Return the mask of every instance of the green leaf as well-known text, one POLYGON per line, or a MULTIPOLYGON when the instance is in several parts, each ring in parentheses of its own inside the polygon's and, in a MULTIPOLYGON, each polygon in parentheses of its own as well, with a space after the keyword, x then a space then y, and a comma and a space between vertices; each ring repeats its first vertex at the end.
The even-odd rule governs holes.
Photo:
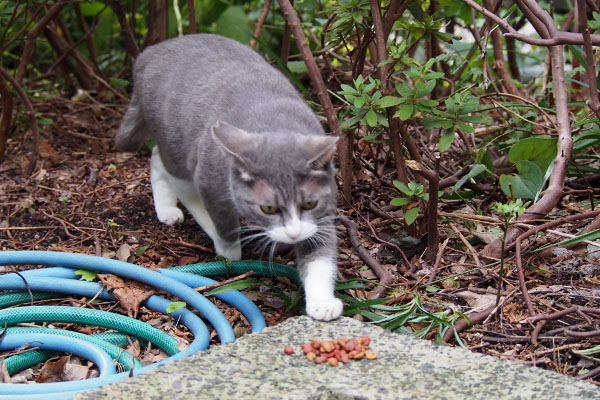
POLYGON ((426 107, 430 107, 429 108, 438 106, 439 104, 440 103, 436 100, 424 99, 420 100, 419 99, 418 103, 426 107))
POLYGON ((412 194, 412 191, 402 182, 397 180, 393 180, 393 185, 399 190, 403 193, 408 195, 412 194))
POLYGON ((82 269, 80 269, 75 271, 76 276, 77 275, 81 275, 81 276, 80 280, 91 281, 89 282, 95 281, 97 275, 97 271, 82 269))
POLYGON ((343 90, 338 92, 338 94, 343 94, 341 95, 348 94, 358 94, 358 91, 354 88, 346 84, 341 84, 340 86, 343 90))
POLYGON ((416 219, 418 216, 420 209, 418 206, 416 206, 404 212, 404 218, 407 225, 411 225, 416 219))
POLYGON ((288 69, 295 74, 301 74, 306 73, 308 69, 307 68, 306 64, 302 61, 289 61, 287 64, 288 69))
POLYGON ((435 80, 431 80, 429 81, 424 82, 422 81, 418 81, 416 85, 416 97, 422 97, 432 92, 436 85, 436 81, 435 80))
POLYGON ((135 252, 135 256, 138 257, 142 256, 144 253, 149 247, 149 245, 145 245, 141 247, 135 252))
POLYGON ((336 290, 358 289, 365 289, 370 287, 364 283, 359 281, 355 281, 351 280, 352 281, 340 281, 336 282, 335 289, 336 290))
POLYGON ((250 35, 246 32, 252 32, 253 28, 248 17, 246 12, 243 7, 234 5, 233 5, 226 8, 217 19, 214 33, 233 39, 244 44, 249 44, 250 40, 250 35))
POLYGON ((463 186, 466 181, 478 175, 487 169, 484 165, 480 164, 475 164, 466 175, 465 175, 453 186, 452 191, 452 192, 456 192, 463 186))
POLYGON ((376 105, 381 108, 386 108, 397 105, 406 101, 402 98, 395 98, 390 96, 386 96, 376 101, 376 105))
POLYGON ((343 121, 340 125, 340 129, 342 130, 346 130, 351 128, 358 122, 362 119, 362 115, 358 115, 343 121))
POLYGON ((452 144, 454 140, 455 136, 455 132, 453 127, 447 128, 440 138, 439 147, 440 152, 443 152, 449 149, 452 144))
POLYGON ((457 122, 458 122, 458 127, 462 130, 467 133, 472 133, 476 130, 469 124, 464 122, 459 119, 457 122))
POLYGON ((384 297, 385 298, 358 301, 348 306, 344 307, 344 315, 355 314, 358 310, 371 307, 371 306, 381 304, 388 300, 388 299, 384 297))
POLYGON ((365 100, 364 97, 356 97, 354 100, 353 104, 356 108, 360 108, 365 104, 365 100))
POLYGON ((98 1, 85 1, 80 4, 82 15, 86 17, 92 17, 94 16, 104 9, 106 5, 102 2, 98 1))
POLYGON ((426 129, 447 128, 451 128, 454 126, 454 122, 450 119, 445 117, 437 116, 429 116, 421 119, 421 122, 426 129))
POLYGON ((212 290, 204 294, 205 296, 209 296, 221 293, 237 290, 242 290, 254 286, 258 286, 262 284, 261 281, 256 280, 252 279, 248 279, 244 280, 241 280, 230 283, 212 290))
POLYGON ((41 118, 43 119, 38 119, 37 122, 39 126, 48 126, 52 124, 53 123, 53 119, 49 118, 41 118))
POLYGON ((390 202, 391 205, 394 206, 403 206, 408 204, 412 201, 410 200, 412 199, 404 197, 402 198, 393 198, 390 202))
POLYGON ((588 23, 589 28, 593 29, 594 30, 600 29, 600 13, 593 11, 592 16, 593 14, 593 19, 589 20, 588 23))
POLYGON ((111 77, 110 76, 109 80, 112 86, 125 87, 131 84, 130 83, 128 80, 127 80, 119 78, 111 77))
POLYGON ((367 124, 371 127, 375 127, 377 124, 377 115, 373 109, 371 109, 367 112, 366 117, 367 124))
POLYGON ((413 109, 413 104, 411 101, 410 103, 406 103, 399 107, 398 110, 395 115, 396 116, 402 120, 405 121, 412 117, 413 109))
POLYGON ((187 303, 182 301, 178 301, 176 302, 170 302, 168 306, 166 307, 166 311, 169 315, 170 314, 182 308, 187 306, 187 303))
POLYGON ((557 148, 557 139, 548 137, 531 137, 529 138, 521 139, 513 145, 509 151, 509 161, 516 164, 517 163, 524 160, 534 162, 540 169, 544 173, 550 164, 555 159, 557 148))
POLYGON ((600 228, 594 230, 584 234, 582 234, 573 238, 569 239, 556 243, 550 244, 534 250, 534 252, 538 252, 551 247, 562 247, 567 246, 579 243, 588 240, 588 241, 595 240, 600 238, 600 228))
POLYGON ((516 167, 517 165, 518 174, 504 175, 506 174, 500 175, 500 185, 502 190, 508 197, 512 197, 514 193, 514 198, 525 198, 534 199, 541 186, 543 183, 543 174, 539 167, 533 162, 526 160, 517 162, 516 167), (512 187, 513 193, 512 195, 511 193, 510 187, 512 187))
POLYGON ((361 138, 360 137, 360 141, 367 141, 367 142, 376 140, 383 132, 381 131, 374 131, 372 133, 361 138))

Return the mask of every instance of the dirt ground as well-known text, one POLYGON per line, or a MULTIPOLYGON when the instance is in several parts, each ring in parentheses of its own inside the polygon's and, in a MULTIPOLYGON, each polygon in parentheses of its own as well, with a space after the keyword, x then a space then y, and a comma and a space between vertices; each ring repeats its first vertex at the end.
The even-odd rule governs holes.
MULTIPOLYGON (((23 170, 30 157, 30 133, 16 133, 9 139, 6 157, 0 165, 0 250, 52 250, 73 252, 125 259, 147 267, 163 267, 215 260, 211 242, 188 214, 182 224, 171 227, 160 224, 154 214, 148 167, 149 152, 121 153, 115 150, 112 141, 125 106, 87 98, 79 101, 59 98, 52 98, 34 105, 37 111, 53 121, 41 130, 40 159, 32 176, 23 176, 23 170)), ((504 281, 505 297, 500 308, 489 311, 481 321, 472 316, 472 325, 459 334, 465 345, 471 350, 593 380, 600 371, 597 357, 600 331, 598 308, 600 264, 572 254, 561 260, 530 255, 524 259, 527 284, 537 314, 550 317, 538 320, 529 320, 512 261, 504 281)), ((462 312, 488 309, 496 297, 497 268, 478 269, 476 254, 483 246, 486 233, 473 228, 474 221, 483 226, 497 226, 498 220, 464 216, 466 211, 452 202, 442 203, 441 240, 451 237, 435 271, 420 259, 421 241, 410 244, 415 254, 398 255, 393 226, 400 223, 397 210, 386 206, 394 193, 388 180, 376 178, 366 169, 357 170, 353 206, 340 212, 356 222, 362 245, 394 278, 395 293, 387 293, 386 306, 400 306, 420 295, 425 308, 432 312, 441 304, 462 312), (450 222, 470 240, 465 242, 453 231, 450 222)), ((349 241, 347 229, 340 223, 338 232, 340 240, 340 280, 363 278, 378 281, 349 241)), ((300 311, 286 311, 284 302, 272 295, 259 296, 262 287, 246 291, 263 311, 268 325, 276 324, 300 311)), ((144 310, 140 317, 186 340, 190 340, 189 333, 178 331, 171 322, 144 310)), ((219 303, 239 334, 248 330, 248 325, 238 312, 219 303)), ((368 295, 368 289, 346 289, 338 293, 358 299, 368 295)), ((293 254, 282 250, 273 261, 284 263, 293 262, 293 254)), ((581 221, 560 227, 564 233, 574 232, 587 221, 581 221)), ((268 281, 284 290, 297 290, 283 279, 268 281)), ((539 236, 531 244, 562 240, 557 236, 539 236)), ((260 257, 260 252, 247 248, 243 258, 252 259, 260 257)), ((558 216, 580 212, 566 205, 558 216)), ((417 321, 405 327, 414 332, 422 328, 417 321)), ((437 332, 431 331, 425 338, 435 340, 437 332)), ((81 299, 61 300, 80 305, 81 299)), ((569 204, 578 204, 574 197, 569 204)))

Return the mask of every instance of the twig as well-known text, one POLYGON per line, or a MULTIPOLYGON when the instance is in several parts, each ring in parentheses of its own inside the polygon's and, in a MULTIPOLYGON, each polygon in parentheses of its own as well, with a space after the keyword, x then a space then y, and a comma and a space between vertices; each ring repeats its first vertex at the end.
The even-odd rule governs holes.
POLYGON ((129 54, 134 58, 138 56, 140 52, 140 50, 136 42, 130 25, 127 20, 126 13, 122 1, 114 0, 109 0, 111 7, 116 15, 124 35, 125 39, 125 46, 129 54))
POLYGON ((577 376, 576 379, 583 380, 584 380, 595 377, 595 376, 600 375, 600 367, 597 367, 584 374, 577 376))
POLYGON ((519 282, 521 289, 528 311, 530 317, 535 315, 530 297, 529 296, 528 291, 525 280, 524 272, 522 264, 521 253, 521 240, 517 239, 515 251, 516 264, 519 282))
POLYGON ((352 158, 351 153, 348 148, 349 139, 340 130, 338 117, 334 109, 326 87, 317 65, 305 37, 298 17, 290 1, 288 0, 278 0, 281 9, 299 48, 312 82, 316 89, 318 97, 326 116, 331 132, 339 138, 338 145, 338 149, 340 164, 340 170, 342 178, 342 192, 347 202, 350 201, 352 194, 352 158))
POLYGON ((469 319, 461 318, 455 323, 454 329, 449 329, 445 334, 442 340, 443 343, 447 343, 454 335, 454 330, 458 333, 463 331, 470 326, 481 322, 485 320, 490 313, 495 309, 495 306, 491 306, 486 309, 476 313, 469 315, 469 319))
POLYGON ((356 250, 363 261, 373 270, 380 280, 380 285, 371 292, 370 299, 380 298, 386 290, 385 286, 389 286, 393 281, 393 277, 391 273, 381 266, 381 264, 371 256, 369 252, 363 247, 360 241, 355 223, 347 217, 342 215, 338 215, 339 221, 346 227, 352 246, 356 250))
POLYGON ((186 247, 194 249, 200 250, 203 252, 210 254, 215 254, 215 252, 213 249, 197 244, 187 242, 180 239, 181 240, 173 240, 169 242, 172 245, 177 245, 186 247))
POLYGON ((592 314, 600 315, 600 308, 587 307, 579 306, 575 306, 550 314, 545 314, 534 317, 529 319, 530 322, 536 322, 544 320, 555 320, 559 318, 574 312, 580 312, 592 314))
MULTIPOLYGON (((63 2, 56 2, 40 20, 36 24, 36 25, 27 32, 26 38, 22 53, 19 62, 19 64, 16 69, 15 82, 21 83, 26 73, 29 63, 35 52, 36 39, 47 25, 68 3, 67 1, 63 2)), ((43 4, 39 7, 43 9, 44 5, 43 4)), ((14 36, 17 38, 20 36, 14 36)), ((24 27, 28 25, 27 23, 24 27)))
POLYGON ((577 0, 577 6, 580 29, 584 40, 583 47, 587 65, 585 77, 588 84, 587 92, 588 94, 586 103, 595 114, 597 118, 600 118, 600 101, 597 87, 595 62, 590 31, 587 20, 587 8, 585 0, 577 0))
MULTIPOLYGON (((272 0, 266 0, 262 11, 255 25, 255 28, 253 34, 254 38, 260 38, 263 26, 266 19, 270 10, 272 0)), ((252 49, 255 49, 257 45, 257 41, 253 38, 249 44, 252 49)))
POLYGON ((0 73, 4 78, 10 82, 14 89, 20 96, 24 104, 31 123, 32 149, 31 157, 25 171, 26 175, 31 175, 39 158, 39 132, 37 120, 31 101, 18 82, 13 76, 0 65, 0 73))
POLYGON ((570 343, 572 344, 568 344, 541 351, 536 353, 531 354, 527 354, 526 357, 537 358, 544 355, 556 352, 563 350, 567 350, 569 349, 583 347, 589 345, 586 343, 570 343))
POLYGON ((5 152, 9 131, 11 127, 12 116, 13 110, 13 100, 12 96, 5 83, 5 81, 2 75, 0 75, 0 97, 2 101, 2 109, 0 123, 0 161, 2 160, 5 152))
POLYGON ((596 329, 596 330, 580 332, 578 331, 565 330, 564 333, 569 336, 580 338, 587 338, 596 336, 600 336, 600 329, 596 329))
POLYGON ((188 0, 187 2, 188 6, 189 30, 190 34, 194 34, 197 33, 196 15, 194 0, 188 0))
POLYGON ((33 305, 34 299, 31 289, 26 279, 20 272, 16 271, 10 271, 6 273, 13 273, 19 276, 23 281, 26 287, 27 292, 29 293, 31 305, 33 305))
POLYGON ((428 280, 428 284, 434 281, 439 270, 439 267, 443 253, 451 237, 447 237, 440 248, 439 249, 436 256, 432 271, 428 280))
MULTIPOLYGON (((566 32, 558 32, 549 39, 539 39, 530 37, 520 33, 515 29, 506 21, 473 0, 461 0, 466 4, 478 11, 497 24, 506 31, 505 36, 514 38, 529 44, 540 46, 554 46, 567 44, 584 45, 584 40, 581 34, 566 32)), ((591 35, 591 41, 593 45, 600 45, 600 35, 591 35)))
POLYGON ((474 260, 477 267, 481 269, 482 265, 476 252, 469 242, 460 231, 453 222, 449 222, 449 225, 452 230, 456 232, 463 243, 467 248, 471 254, 474 260))
POLYGON ((223 281, 208 285, 198 287, 194 288, 194 290, 200 292, 214 289, 220 287, 221 287, 230 283, 238 281, 243 280, 256 274, 256 272, 252 270, 249 271, 245 273, 228 279, 223 281))

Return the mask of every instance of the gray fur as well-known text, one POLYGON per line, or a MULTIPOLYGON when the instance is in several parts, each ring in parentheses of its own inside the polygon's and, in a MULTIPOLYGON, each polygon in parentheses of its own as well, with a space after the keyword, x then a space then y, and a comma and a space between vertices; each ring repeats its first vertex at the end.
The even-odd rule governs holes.
POLYGON ((296 243, 300 270, 304 279, 303 265, 320 257, 336 262, 336 237, 333 223, 336 195, 332 162, 336 139, 326 136, 317 118, 285 77, 249 48, 229 39, 213 35, 201 34, 176 38, 148 48, 137 59, 134 66, 134 90, 130 105, 116 138, 119 149, 132 151, 138 148, 150 137, 156 141, 165 169, 173 176, 190 182, 201 197, 220 235, 228 241, 238 240, 240 216, 256 228, 266 230, 285 223, 290 216, 289 204, 294 204, 302 220, 315 222, 319 229, 313 237, 296 243), (265 204, 280 207, 282 212, 272 215, 265 214, 258 207, 265 204), (316 208, 300 209, 301 203, 317 201, 316 208))

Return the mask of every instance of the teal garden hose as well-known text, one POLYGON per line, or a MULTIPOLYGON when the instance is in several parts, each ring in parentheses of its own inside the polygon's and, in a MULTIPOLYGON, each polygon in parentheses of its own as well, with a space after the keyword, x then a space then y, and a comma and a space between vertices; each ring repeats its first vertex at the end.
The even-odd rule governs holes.
MULTIPOLYGON (((74 271, 78 269, 88 269, 132 279, 165 291, 179 298, 209 321, 216 330, 222 343, 234 341, 233 332, 225 316, 207 299, 191 288, 216 282, 199 274, 210 276, 229 274, 236 275, 252 270, 263 276, 287 276, 292 282, 300 283, 298 272, 294 268, 278 264, 255 261, 234 261, 227 265, 221 262, 174 267, 155 271, 124 262, 81 254, 41 251, 10 251, 0 253, 0 265, 43 265, 55 267, 30 270, 21 272, 28 285, 19 276, 10 274, 0 276, 0 289, 19 290, 0 295, 0 308, 16 304, 15 296, 20 297, 20 301, 29 301, 29 295, 25 296, 22 291, 28 286, 36 295, 47 298, 58 297, 61 293, 92 297, 98 294, 101 299, 115 299, 112 295, 104 290, 98 283, 81 281, 74 271)), ((0 310, 0 322, 5 319, 9 325, 25 321, 62 321, 86 323, 111 328, 149 341, 166 351, 171 357, 141 368, 130 356, 101 338, 111 336, 112 340, 122 340, 123 336, 115 333, 99 334, 97 338, 86 341, 79 335, 64 334, 61 330, 54 329, 39 331, 35 328, 28 332, 18 330, 24 328, 9 328, 0 344, 3 349, 9 349, 28 335, 39 338, 54 337, 42 348, 71 352, 101 365, 103 375, 87 380, 30 385, 12 384, 0 384, 0 398, 23 399, 47 398, 66 399, 80 391, 90 389, 150 370, 168 362, 207 348, 209 340, 208 329, 202 320, 187 308, 182 308, 170 314, 178 319, 194 334, 194 340, 186 349, 179 351, 175 345, 176 340, 148 325, 126 317, 113 315, 108 319, 96 310, 72 307, 67 311, 56 310, 65 307, 32 306, 0 310), (114 371, 113 358, 118 360, 127 372, 121 373, 114 371), (56 331, 63 336, 49 335, 46 331, 56 331), (107 358, 111 360, 112 369, 104 365, 107 358), (59 347, 57 343, 70 343, 59 347), (86 350, 79 347, 91 348, 95 350, 86 350)), ((255 333, 265 327, 264 319, 258 309, 249 299, 238 292, 232 291, 215 296, 239 309, 250 322, 255 333)), ((146 307, 165 313, 170 301, 154 294, 143 303, 146 307)))

